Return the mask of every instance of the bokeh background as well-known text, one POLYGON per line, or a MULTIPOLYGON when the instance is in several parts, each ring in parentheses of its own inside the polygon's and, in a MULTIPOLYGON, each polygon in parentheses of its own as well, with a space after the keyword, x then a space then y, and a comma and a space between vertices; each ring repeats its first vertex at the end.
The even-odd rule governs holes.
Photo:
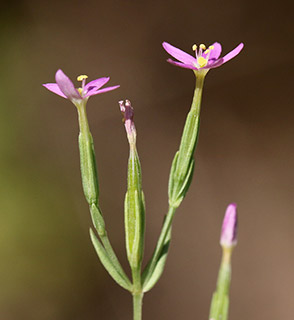
POLYGON ((165 62, 168 56, 161 47, 162 41, 167 41, 191 53, 192 44, 222 42, 224 54, 241 42, 246 44, 240 56, 218 69, 210 70, 206 80, 203 99, 200 137, 197 150, 195 175, 190 191, 175 217, 172 243, 165 271, 160 281, 144 298, 144 319, 207 319, 211 296, 214 289, 221 253, 218 242, 223 214, 228 203, 237 201, 239 210, 239 242, 233 256, 233 279, 231 291, 230 319, 259 320, 291 319, 294 313, 293 196, 294 125, 293 94, 293 4, 289 1, 280 2, 252 0, 172 1, 62 1, 12 0, 1 4, 0 23, 1 104, 0 109, 0 320, 49 320, 132 319, 131 296, 115 284, 100 264, 90 242, 88 232, 91 222, 81 188, 77 142, 78 128, 76 111, 73 104, 43 89, 41 83, 54 82, 55 71, 60 67, 73 79, 80 74, 88 74, 90 79, 111 75, 111 85, 120 84, 120 90, 91 98, 87 106, 96 149, 101 191, 101 203, 111 240, 124 266, 128 270, 124 246, 123 219, 123 201, 126 188, 127 142, 117 101, 128 98, 133 103, 138 134, 138 147, 143 168, 143 183, 147 204, 146 257, 150 257, 158 236, 163 217, 167 209, 167 186, 170 164, 179 142, 184 120, 191 103, 194 85, 194 74, 190 71, 174 67, 165 62))

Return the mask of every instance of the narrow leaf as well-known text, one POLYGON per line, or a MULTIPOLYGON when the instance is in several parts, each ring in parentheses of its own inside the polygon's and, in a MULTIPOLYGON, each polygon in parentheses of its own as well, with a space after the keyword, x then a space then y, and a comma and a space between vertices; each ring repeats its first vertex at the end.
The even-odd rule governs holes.
POLYGON ((160 255, 155 268, 151 276, 146 284, 144 284, 143 289, 144 292, 146 292, 150 290, 156 284, 160 278, 163 272, 165 265, 168 253, 171 237, 171 227, 165 241, 160 255))
POLYGON ((105 268, 107 271, 116 282, 125 289, 129 291, 133 290, 132 289, 132 286, 128 283, 129 281, 122 274, 118 272, 116 267, 113 264, 109 258, 104 248, 93 232, 91 228, 90 230, 90 234, 91 240, 99 258, 102 264, 105 268))
POLYGON ((179 153, 179 151, 177 151, 174 157, 171 168, 169 177, 168 192, 169 198, 171 199, 173 198, 175 186, 176 182, 175 171, 177 167, 177 161, 179 153))
POLYGON ((94 204, 93 203, 90 207, 90 210, 93 224, 98 233, 98 234, 100 237, 105 235, 105 223, 101 212, 99 208, 99 207, 94 204))
POLYGON ((184 181, 181 188, 179 192, 179 196, 185 197, 185 195, 187 192, 191 183, 193 176, 194 171, 195 161, 194 159, 191 159, 191 162, 190 162, 188 171, 184 181))

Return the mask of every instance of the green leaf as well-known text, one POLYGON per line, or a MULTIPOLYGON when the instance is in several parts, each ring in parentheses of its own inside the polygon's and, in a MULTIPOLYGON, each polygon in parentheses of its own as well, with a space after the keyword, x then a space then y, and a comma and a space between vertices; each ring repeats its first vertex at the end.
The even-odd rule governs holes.
POLYGON ((101 212, 99 208, 94 204, 93 203, 90 207, 90 210, 93 224, 98 233, 99 236, 101 237, 105 235, 105 223, 101 212))
POLYGON ((129 291, 132 291, 132 285, 130 284, 128 279, 126 279, 124 275, 119 272, 118 272, 117 268, 109 258, 104 248, 93 232, 91 228, 90 230, 90 234, 91 240, 99 258, 102 264, 111 276, 120 286, 129 291))
MULTIPOLYGON (((160 255, 157 262, 154 270, 147 283, 143 285, 143 292, 146 292, 152 289, 153 287, 158 281, 163 273, 166 261, 171 238, 171 228, 170 228, 160 255)), ((148 278, 148 270, 147 273, 144 278, 148 278)))
POLYGON ((177 182, 178 182, 175 175, 176 170, 177 166, 177 161, 179 153, 179 151, 177 151, 174 157, 171 168, 169 177, 168 190, 168 194, 170 199, 173 199, 174 197, 175 190, 177 182))

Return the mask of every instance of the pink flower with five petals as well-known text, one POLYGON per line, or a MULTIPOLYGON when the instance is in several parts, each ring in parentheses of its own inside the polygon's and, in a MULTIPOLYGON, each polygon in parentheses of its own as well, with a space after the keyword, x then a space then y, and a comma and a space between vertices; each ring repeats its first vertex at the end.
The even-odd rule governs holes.
POLYGON ((218 67, 230 60, 240 53, 244 46, 241 42, 237 47, 223 57, 219 58, 222 50, 221 44, 217 42, 207 48, 203 44, 199 45, 199 50, 195 44, 192 48, 195 52, 195 57, 177 48, 166 42, 163 42, 162 45, 165 50, 173 57, 179 61, 175 61, 169 58, 167 61, 172 64, 183 68, 190 69, 197 71, 204 70, 208 71, 209 69, 218 67))
POLYGON ((56 83, 51 83, 43 84, 43 86, 52 92, 64 98, 71 100, 74 104, 82 102, 84 100, 86 100, 91 96, 110 91, 115 89, 119 87, 119 85, 105 88, 101 89, 100 88, 107 83, 110 79, 109 77, 105 77, 94 80, 86 84, 86 80, 88 77, 84 75, 79 76, 77 79, 78 81, 82 81, 82 87, 77 89, 75 87, 73 83, 64 73, 60 68, 56 73, 55 77, 56 83))

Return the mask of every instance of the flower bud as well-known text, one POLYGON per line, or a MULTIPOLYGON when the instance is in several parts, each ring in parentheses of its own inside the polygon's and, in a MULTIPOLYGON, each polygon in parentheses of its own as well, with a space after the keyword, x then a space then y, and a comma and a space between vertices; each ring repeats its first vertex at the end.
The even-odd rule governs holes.
POLYGON ((237 206, 235 203, 231 203, 227 208, 226 211, 222 226, 222 229, 220 241, 221 246, 230 248, 231 247, 235 246, 237 243, 237 206))
POLYGON ((129 141, 130 145, 134 146, 136 142, 136 130, 133 119, 134 115, 134 111, 129 100, 126 100, 124 104, 124 101, 119 101, 119 106, 124 118, 123 119, 125 127, 127 133, 128 141, 129 141))
POLYGON ((119 102, 120 109, 124 117, 123 119, 130 147, 130 151, 128 165, 128 185, 125 200, 125 222, 126 242, 127 256, 132 270, 136 270, 140 269, 143 256, 144 244, 145 222, 145 208, 144 197, 142 189, 141 167, 136 147, 136 131, 133 119, 134 111, 129 100, 119 102))

